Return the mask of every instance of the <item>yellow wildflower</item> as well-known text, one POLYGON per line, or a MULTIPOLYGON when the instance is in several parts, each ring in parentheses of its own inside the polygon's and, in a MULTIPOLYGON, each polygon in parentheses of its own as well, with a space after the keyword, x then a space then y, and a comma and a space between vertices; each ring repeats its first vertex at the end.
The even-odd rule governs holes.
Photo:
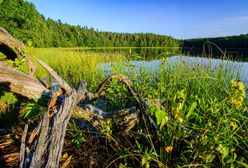
POLYGON ((168 146, 166 147, 165 148, 165 152, 169 154, 172 153, 173 147, 172 146, 168 146))
POLYGON ((178 120, 181 125, 183 123, 183 119, 180 117, 179 116, 178 120))
POLYGON ((235 81, 233 78, 231 81, 231 97, 230 102, 235 105, 236 108, 239 109, 240 109, 243 104, 243 101, 246 96, 245 88, 244 84, 241 81, 237 80, 239 81, 235 81))
POLYGON ((168 122, 169 118, 170 117, 166 116, 162 119, 162 121, 160 125, 160 130, 162 130, 163 126, 168 122))
POLYGON ((232 130, 236 129, 238 127, 236 122, 232 121, 234 122, 231 122, 231 124, 232 130))

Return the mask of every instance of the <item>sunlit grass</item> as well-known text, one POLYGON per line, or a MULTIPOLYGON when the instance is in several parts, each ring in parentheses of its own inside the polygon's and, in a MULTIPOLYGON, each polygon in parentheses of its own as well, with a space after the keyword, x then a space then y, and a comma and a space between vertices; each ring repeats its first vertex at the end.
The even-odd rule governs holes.
MULTIPOLYGON (((98 155, 104 155, 102 160, 95 158, 95 162, 103 163, 103 167, 204 167, 239 167, 247 165, 248 151, 247 117, 244 115, 247 110, 247 105, 244 85, 238 79, 240 74, 239 70, 234 70, 231 65, 222 63, 218 66, 213 65, 210 60, 207 64, 195 63, 190 64, 180 59, 176 64, 171 64, 166 57, 162 59, 159 67, 153 67, 152 71, 141 64, 139 67, 129 60, 123 54, 104 52, 97 52, 85 50, 47 48, 49 49, 30 49, 29 56, 34 60, 37 58, 45 62, 50 66, 69 83, 76 88, 81 79, 87 80, 88 87, 93 89, 106 78, 106 72, 100 67, 100 63, 110 62, 110 64, 107 74, 123 73, 130 78, 142 99, 152 102, 149 107, 152 117, 156 123, 159 135, 158 140, 159 143, 149 141, 150 145, 138 138, 133 141, 127 141, 121 137, 112 135, 111 125, 108 128, 108 134, 103 136, 104 142, 93 142, 84 136, 92 136, 85 133, 74 124, 69 124, 80 133, 73 135, 75 138, 70 142, 77 142, 75 150, 80 153, 85 153, 85 149, 89 148, 86 144, 93 143, 93 150, 98 151, 98 155), (99 152, 100 145, 106 145, 107 143, 111 145, 103 147, 107 151, 99 152), (115 150, 112 146, 116 146, 123 150, 115 150), (159 100, 157 105, 155 100, 159 100)), ((127 90, 120 84, 115 81, 107 91, 107 95, 105 99, 110 107, 105 109, 112 111, 124 108, 131 104, 130 95, 127 95, 127 90)), ((48 75, 42 67, 38 66, 37 78, 44 77, 48 75)), ((141 127, 137 127, 135 136, 141 136, 149 137, 150 135, 144 135, 141 127)), ((86 163, 87 158, 79 158, 79 161, 86 163)))
MULTIPOLYGON (((86 80, 89 84, 93 84, 92 81, 97 81, 103 77, 103 75, 100 71, 101 71, 100 63, 115 62, 121 61, 125 59, 125 55, 118 53, 113 53, 103 52, 97 53, 93 51, 79 51, 75 49, 71 49, 49 48, 37 48, 29 50, 29 55, 33 59, 40 59, 46 63, 50 66, 69 83, 75 87, 79 84, 80 80, 86 80)), ((48 75, 45 70, 38 65, 38 70, 36 74, 38 78, 47 76, 48 75)))

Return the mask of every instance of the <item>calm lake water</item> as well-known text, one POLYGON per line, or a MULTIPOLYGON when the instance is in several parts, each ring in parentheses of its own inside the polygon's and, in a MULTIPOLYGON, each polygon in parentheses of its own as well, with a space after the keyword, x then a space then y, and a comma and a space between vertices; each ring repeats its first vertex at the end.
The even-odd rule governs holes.
MULTIPOLYGON (((171 56, 167 58, 168 63, 172 65, 174 65, 178 63, 183 61, 190 66, 192 65, 199 64, 206 66, 208 66, 210 63, 212 68, 221 66, 224 68, 228 68, 228 70, 233 71, 236 73, 241 73, 240 76, 240 80, 244 82, 245 86, 248 87, 248 62, 244 62, 230 61, 220 59, 208 58, 197 57, 189 56, 171 56)), ((161 59, 154 59, 156 60, 142 61, 131 61, 131 64, 137 67, 138 71, 140 68, 144 68, 147 70, 151 72, 158 70, 159 67, 161 63, 161 59)), ((101 65, 104 69, 106 73, 110 73, 110 68, 111 64, 114 65, 118 63, 102 63, 101 65)), ((118 68, 121 68, 121 65, 118 65, 118 68)))

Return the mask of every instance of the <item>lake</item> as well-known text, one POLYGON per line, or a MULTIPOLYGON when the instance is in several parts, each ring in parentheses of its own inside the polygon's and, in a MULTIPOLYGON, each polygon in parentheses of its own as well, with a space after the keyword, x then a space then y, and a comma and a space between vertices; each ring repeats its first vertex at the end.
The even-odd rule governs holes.
MULTIPOLYGON (((167 57, 167 63, 174 65, 178 63, 183 62, 189 65, 190 66, 192 66, 196 64, 207 66, 211 63, 211 68, 222 66, 223 68, 227 68, 231 70, 229 71, 233 71, 237 74, 240 73, 240 75, 239 79, 244 82, 245 86, 248 87, 248 62, 242 62, 225 60, 221 59, 209 58, 196 57, 190 56, 169 56, 171 57, 167 57)), ((144 68, 149 71, 154 72, 160 67, 161 63, 161 59, 155 59, 153 60, 133 61, 129 62, 134 66, 136 66, 138 71, 142 68, 144 68)), ((119 64, 117 63, 103 63, 99 66, 103 67, 103 68, 106 73, 111 73, 110 71, 111 67, 110 69, 111 64, 119 64)), ((117 66, 122 66, 123 70, 125 69, 125 65, 119 65, 117 66)))

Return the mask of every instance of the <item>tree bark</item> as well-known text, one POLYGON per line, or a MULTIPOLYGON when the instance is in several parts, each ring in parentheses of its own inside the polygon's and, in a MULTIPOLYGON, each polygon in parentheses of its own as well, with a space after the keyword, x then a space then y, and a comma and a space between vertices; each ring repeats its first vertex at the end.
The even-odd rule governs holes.
POLYGON ((10 91, 24 96, 30 98, 37 99, 44 95, 48 94, 49 90, 42 85, 38 80, 30 76, 16 70, 15 70, 12 68, 1 62, 0 63, 0 84, 4 90, 10 91))
POLYGON ((19 57, 19 58, 23 58, 24 57, 24 53, 25 45, 20 41, 16 39, 7 32, 8 31, 1 27, 0 28, 0 52, 4 53, 7 57, 9 59, 13 60, 19 57))
POLYGON ((154 133, 156 129, 153 120, 150 118, 147 104, 138 97, 138 95, 133 88, 131 81, 125 76, 120 74, 116 74, 109 77, 102 83, 96 91, 92 93, 87 90, 85 81, 82 81, 77 91, 69 86, 61 77, 42 61, 38 60, 39 63, 51 74, 53 78, 57 80, 60 86, 64 91, 64 97, 61 103, 56 105, 55 107, 50 106, 51 102, 56 102, 58 97, 52 92, 51 92, 46 88, 37 80, 30 76, 15 70, 7 65, 0 63, 0 85, 3 86, 13 92, 23 95, 23 96, 36 99, 43 95, 48 96, 52 96, 47 110, 42 120, 37 128, 31 134, 28 142, 30 143, 31 149, 22 145, 21 158, 22 156, 22 165, 25 167, 59 167, 59 158, 61 157, 66 129, 66 127, 71 117, 78 119, 82 119, 87 122, 90 122, 95 128, 101 132, 108 124, 106 121, 111 121, 112 129, 115 132, 127 133, 139 122, 140 116, 145 125, 144 124, 146 132, 154 133), (115 113, 106 113, 91 105, 82 106, 77 105, 80 101, 88 99, 89 100, 95 100, 105 95, 110 83, 114 78, 120 81, 128 88, 129 92, 134 98, 137 104, 136 107, 119 111, 115 113), (23 155, 24 149, 26 149, 24 153, 23 155))
POLYGON ((37 138, 34 142, 34 149, 30 150, 26 155, 27 156, 24 163, 24 167, 36 168, 39 167, 54 168, 59 167, 59 161, 62 154, 64 139, 66 132, 66 128, 69 122, 72 113, 72 109, 76 106, 77 96, 76 91, 73 89, 69 95, 65 97, 63 104, 56 109, 52 110, 53 115, 51 117, 49 109, 45 114, 41 122, 41 125, 38 130, 37 138))
MULTIPOLYGON (((21 72, 17 71, 3 63, 0 62, 0 86, 4 88, 5 90, 13 92, 32 99, 38 99, 42 96, 47 96, 51 95, 50 91, 44 86, 36 79, 21 72)), ((75 119, 81 119, 90 123, 96 128, 100 131, 104 127, 106 119, 114 118, 118 118, 114 115, 118 115, 120 116, 119 120, 113 120, 113 125, 117 125, 115 126, 124 129, 122 131, 126 132, 135 126, 136 122, 128 123, 129 120, 125 120, 131 116, 133 116, 134 121, 138 121, 138 109, 133 110, 128 109, 115 113, 109 114, 108 112, 104 112, 97 108, 91 105, 82 106, 78 105, 73 109, 72 118, 75 119), (119 114, 122 112, 127 112, 120 115, 119 114), (126 122, 118 122, 121 120, 126 122), (128 128, 127 130, 123 128, 128 128)), ((86 88, 86 82, 82 81, 79 88, 77 92, 78 97, 77 98, 77 102, 83 99, 88 99, 90 100, 98 98, 100 94, 102 97, 105 93, 100 92, 99 89, 93 93, 88 92, 86 88)), ((65 83, 62 81, 59 83, 65 83)))
MULTIPOLYGON (((48 109, 43 118, 41 122, 35 131, 35 135, 34 134, 29 142, 33 144, 32 149, 26 148, 25 154, 22 152, 21 157, 25 156, 23 167, 59 167, 59 158, 61 157, 64 141, 66 131, 66 127, 73 112, 75 118, 82 118, 86 121, 88 121, 99 130, 104 129, 106 119, 111 119, 113 123, 112 124, 116 130, 119 129, 127 133, 130 129, 134 127, 138 121, 138 113, 135 108, 121 111, 112 115, 108 115, 92 106, 78 107, 77 103, 81 101, 81 100, 90 99, 90 100, 98 98, 103 95, 108 86, 106 84, 114 78, 118 78, 118 75, 114 75, 102 83, 97 91, 93 93, 88 92, 86 88, 86 83, 82 81, 77 91, 69 86, 61 77, 42 61, 38 60, 41 65, 57 80, 63 90, 65 90, 65 96, 61 104, 54 107, 50 106, 51 102, 56 98, 57 100, 56 94, 49 94, 54 96, 52 96, 49 104, 48 109), (38 138, 33 138, 35 136, 38 138)), ((130 84, 125 81, 126 76, 120 75, 120 80, 125 83, 129 86, 130 84)), ((37 81, 32 79, 30 76, 30 79, 24 78, 24 80, 31 80, 37 84, 37 81)), ((30 90, 27 92, 21 92, 24 94, 29 94, 30 90)), ((40 94, 42 92, 32 89, 40 94)), ((21 73, 17 73, 18 75, 25 76, 21 73)), ((24 148, 22 144, 22 151, 25 147, 24 148)), ((31 98, 33 95, 31 93, 31 98)))

